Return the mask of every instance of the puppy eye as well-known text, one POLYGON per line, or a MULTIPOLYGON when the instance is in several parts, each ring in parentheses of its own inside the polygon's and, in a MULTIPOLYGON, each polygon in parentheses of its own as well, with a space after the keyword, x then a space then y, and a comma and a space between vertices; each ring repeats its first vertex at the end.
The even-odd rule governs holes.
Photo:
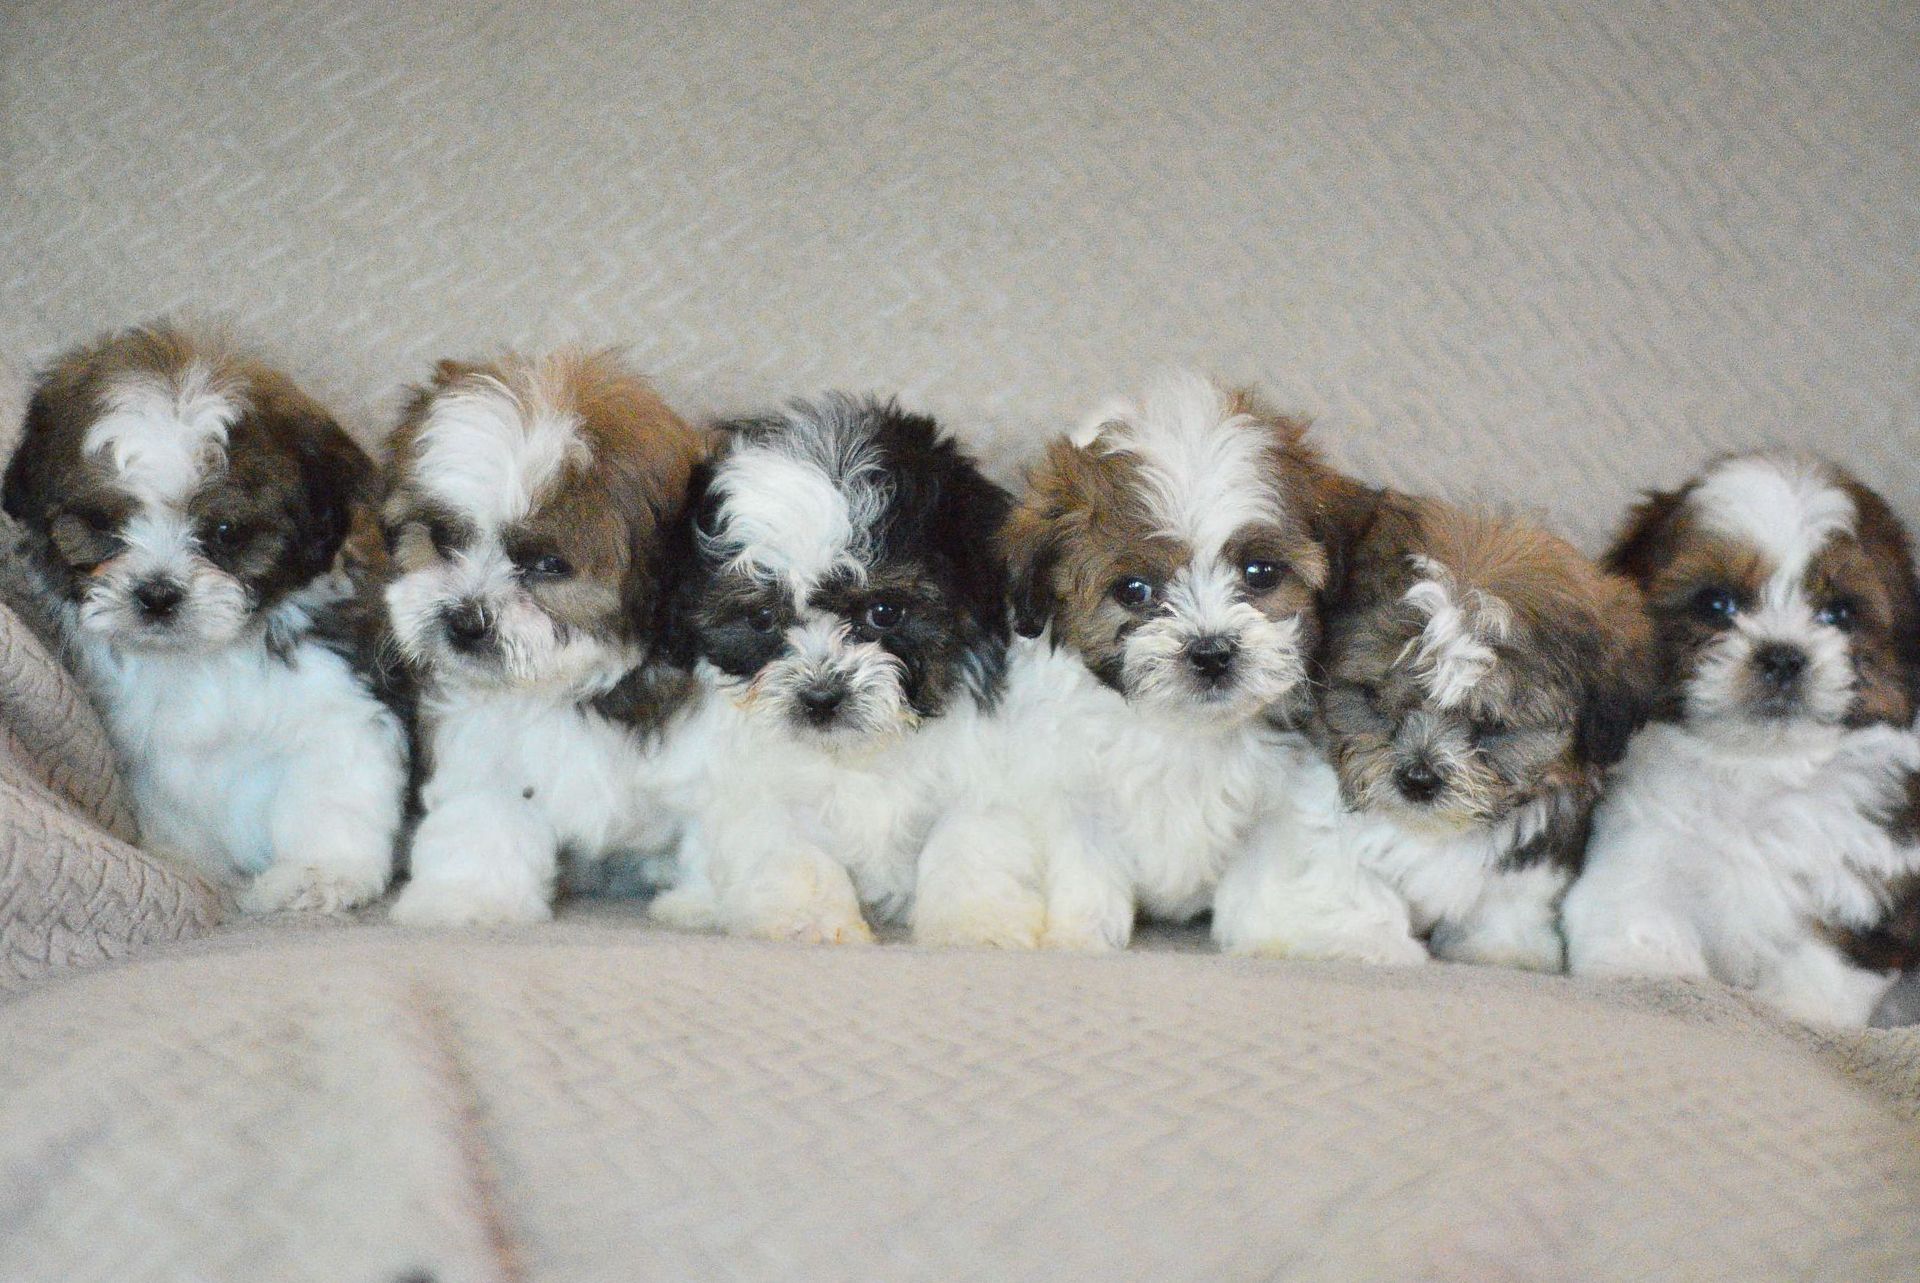
POLYGON ((778 615, 773 607, 763 605, 754 608, 745 616, 747 624, 755 633, 768 634, 774 632, 778 622, 778 615))
POLYGON ((539 578, 548 579, 562 579, 573 575, 574 567, 567 559, 557 554, 547 553, 532 557, 521 563, 523 573, 539 578))
POLYGON ((1265 593, 1276 587, 1281 580, 1284 568, 1280 563, 1261 559, 1253 559, 1245 562, 1241 569, 1243 581, 1248 590, 1255 593, 1265 593))
POLYGON ((245 541, 245 532, 237 522, 230 520, 220 520, 204 528, 201 538, 204 545, 215 550, 231 551, 245 541))
POLYGON ((1370 710, 1376 713, 1383 712, 1383 703, 1382 692, 1377 685, 1370 683, 1357 683, 1354 688, 1370 710))
POLYGON ((883 599, 878 599, 869 603, 863 612, 862 621, 866 627, 876 632, 886 632, 898 626, 904 618, 905 612, 904 608, 893 602, 883 599))
POLYGON ((1505 723, 1488 719, 1475 719, 1470 724, 1470 737, 1476 745, 1484 745, 1498 740, 1509 733, 1509 728, 1505 723))
POLYGON ((1148 580, 1138 576, 1127 576, 1116 581, 1110 589, 1111 596, 1117 603, 1131 610, 1143 609, 1154 601, 1157 594, 1156 586, 1148 580))
POLYGON ((1852 631, 1857 619, 1857 610, 1853 603, 1844 599, 1838 599, 1828 603, 1816 613, 1817 622, 1844 632, 1852 631))
POLYGON ((1696 616, 1704 621, 1718 625, 1730 623, 1740 612, 1740 603, 1734 594, 1726 588, 1717 586, 1707 586, 1696 592, 1692 600, 1691 609, 1696 616))
POLYGON ((426 519, 424 524, 430 541, 436 553, 443 558, 451 556, 455 543, 453 532, 448 523, 436 517, 426 519))

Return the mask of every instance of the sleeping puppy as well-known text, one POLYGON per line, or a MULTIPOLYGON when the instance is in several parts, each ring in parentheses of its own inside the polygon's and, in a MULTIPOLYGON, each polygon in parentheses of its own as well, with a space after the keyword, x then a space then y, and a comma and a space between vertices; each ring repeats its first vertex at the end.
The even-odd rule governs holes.
POLYGON ((687 783, 665 730, 685 708, 691 683, 654 661, 667 580, 676 554, 690 476, 704 441, 610 353, 561 352, 475 364, 445 361, 413 396, 394 437, 392 490, 383 513, 397 572, 385 596, 398 648, 419 681, 424 812, 411 845, 411 880, 392 907, 394 920, 412 925, 536 921, 549 916, 562 854, 588 867, 614 856, 642 864, 672 857, 682 817, 671 801, 687 783))
POLYGON ((698 507, 696 563, 677 596, 674 631, 678 653, 711 692, 690 735, 709 766, 675 888, 655 901, 655 915, 668 923, 807 942, 856 942, 871 939, 863 905, 882 921, 900 917, 912 896, 916 854, 941 797, 965 785, 979 758, 970 743, 998 695, 1007 639, 1004 566, 994 542, 1008 499, 931 420, 882 402, 834 395, 728 425, 698 507))
POLYGON ((388 885, 402 813, 408 753, 402 725, 347 657, 341 622, 351 616, 355 587, 335 566, 358 504, 371 501, 376 470, 328 414, 288 379, 216 336, 158 324, 107 336, 61 356, 39 381, 4 486, 4 508, 25 527, 27 561, 61 624, 68 655, 98 703, 129 779, 144 843, 235 887, 245 911, 344 910, 378 897, 388 885))
POLYGON ((1317 597, 1334 578, 1338 541, 1362 492, 1328 468, 1304 439, 1305 427, 1194 374, 1162 378, 1139 402, 1115 401, 1050 448, 1034 468, 1005 530, 1019 643, 1010 662, 1007 695, 979 773, 992 778, 941 819, 924 851, 914 926, 922 942, 1113 950, 1129 943, 1137 912, 1181 922, 1209 909, 1220 876, 1241 851, 1273 781, 1278 754, 1265 718, 1305 712, 1310 660, 1321 638, 1317 597))
POLYGON ((1638 590, 1624 579, 1602 573, 1567 543, 1535 527, 1404 495, 1385 494, 1355 552, 1348 581, 1327 610, 1324 693, 1313 744, 1297 743, 1252 857, 1231 869, 1218 894, 1213 931, 1229 951, 1412 964, 1428 957, 1557 971, 1564 965, 1557 908, 1581 861, 1588 822, 1605 767, 1619 759, 1651 693, 1649 630, 1638 590))
POLYGON ((1774 452, 1723 459, 1677 491, 1653 494, 1634 510, 1608 560, 1645 586, 1656 626, 1663 677, 1654 722, 1635 739, 1596 817, 1586 872, 1566 900, 1565 919, 1571 966, 1577 974, 1712 977, 1749 991, 1792 1016, 1835 1025, 1865 1024, 1896 972, 1920 959, 1920 738, 1913 730, 1920 665, 1920 599, 1907 537, 1887 503, 1856 479, 1821 460, 1774 452))

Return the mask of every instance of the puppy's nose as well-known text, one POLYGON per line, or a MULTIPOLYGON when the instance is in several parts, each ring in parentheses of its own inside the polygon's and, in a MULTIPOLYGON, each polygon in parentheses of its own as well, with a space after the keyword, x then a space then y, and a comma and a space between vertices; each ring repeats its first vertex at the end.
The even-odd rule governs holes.
POLYGON ((132 594, 143 615, 149 620, 160 621, 169 618, 184 599, 185 594, 180 585, 169 579, 157 578, 144 581, 135 587, 132 594))
POLYGON ((468 651, 477 647, 486 640, 490 629, 488 618, 483 608, 477 602, 463 601, 445 613, 443 624, 450 642, 457 650, 468 651))
POLYGON ((829 683, 817 683, 801 690, 797 697, 803 715, 808 722, 821 727, 832 721, 846 697, 846 688, 837 682, 829 683))
POLYGON ((1237 648, 1235 642, 1229 638, 1218 636, 1205 636, 1197 639, 1190 644, 1187 650, 1188 661, 1202 678, 1210 682, 1216 682, 1225 676, 1232 664, 1237 648))
POLYGON ((1395 774, 1395 784, 1403 796, 1409 801, 1422 804, 1432 801, 1439 793, 1443 782, 1442 778, 1426 761, 1417 761, 1400 767, 1395 774))
POLYGON ((1752 661, 1763 682, 1776 691, 1783 691, 1791 687, 1800 678, 1808 664, 1808 657, 1800 647, 1778 642, 1771 642, 1757 648, 1752 661))

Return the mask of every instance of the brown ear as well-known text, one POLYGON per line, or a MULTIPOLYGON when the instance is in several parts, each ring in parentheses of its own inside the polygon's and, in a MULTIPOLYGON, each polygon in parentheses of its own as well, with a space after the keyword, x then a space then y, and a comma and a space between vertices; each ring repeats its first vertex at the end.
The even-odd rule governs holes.
POLYGON ((354 525, 357 512, 373 504, 378 472, 367 455, 328 414, 314 404, 289 410, 287 420, 294 439, 306 510, 299 551, 302 575, 307 579, 328 572, 354 525))
POLYGON ((1327 468, 1318 484, 1313 525, 1315 536, 1327 551, 1329 575, 1320 595, 1323 607, 1348 595, 1350 579, 1375 535, 1388 493, 1327 468))
POLYGON ((1597 631, 1597 645, 1593 671, 1575 729, 1574 750, 1582 760, 1601 767, 1613 765, 1624 755, 1631 739, 1651 715, 1659 684, 1658 654, 1644 596, 1637 584, 1617 574, 1608 578, 1609 593, 1597 631))
POLYGON ((1883 585, 1890 608, 1890 632, 1905 672, 1908 692, 1920 700, 1920 593, 1909 535, 1899 517, 1877 492, 1856 480, 1848 480, 1847 489, 1856 506, 1858 538, 1869 556, 1883 585))
POLYGON ((1651 581, 1656 566, 1665 559, 1679 514, 1693 487, 1689 485, 1677 491, 1647 491, 1629 511, 1620 531, 1602 561, 1604 570, 1625 576, 1644 587, 1651 581))
POLYGON ((1044 631, 1060 604, 1053 585, 1053 571, 1061 552, 1057 513, 1044 512, 1031 493, 1009 515, 1001 530, 1001 542, 1008 566, 1010 600, 1015 631, 1024 637, 1037 637, 1044 631))

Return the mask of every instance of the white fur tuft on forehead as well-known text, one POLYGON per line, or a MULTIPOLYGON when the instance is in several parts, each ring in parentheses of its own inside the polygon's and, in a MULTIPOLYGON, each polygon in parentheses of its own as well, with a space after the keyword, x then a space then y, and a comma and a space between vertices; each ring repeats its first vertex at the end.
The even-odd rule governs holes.
POLYGON ((1782 579, 1797 580, 1831 536, 1853 532, 1857 518, 1854 500, 1819 462, 1784 454, 1757 454, 1729 459, 1709 471, 1692 494, 1691 507, 1705 527, 1719 534, 1748 542, 1766 556, 1782 579))
POLYGON ((436 395, 417 438, 415 472, 420 488, 488 530, 527 517, 565 467, 589 462, 592 450, 580 432, 581 422, 558 362, 532 364, 511 384, 490 374, 470 374, 436 395))
POLYGON ((242 390, 203 361, 192 361, 175 372, 126 374, 109 383, 104 394, 105 413, 88 428, 81 447, 86 454, 106 453, 118 475, 118 483, 134 498, 150 503, 177 503, 188 497, 209 472, 223 465, 229 428, 244 407, 242 390))
POLYGON ((718 467, 712 488, 719 501, 718 527, 708 539, 730 550, 736 568, 781 579, 801 591, 834 572, 863 577, 872 564, 877 527, 890 499, 880 455, 861 405, 850 398, 832 395, 817 402, 794 402, 777 422, 740 439, 718 467))
POLYGON ((1506 603, 1478 589, 1462 590, 1448 567, 1431 558, 1415 554, 1408 559, 1421 578, 1401 598, 1426 619, 1422 631, 1402 650, 1401 659, 1412 658, 1417 677, 1430 696, 1441 708, 1457 707, 1498 662, 1493 646, 1508 639, 1512 630, 1512 614, 1506 603))
POLYGON ((1130 456, 1137 461, 1149 507, 1163 533, 1188 543, 1202 558, 1216 555, 1236 531, 1250 523, 1280 520, 1280 500, 1270 478, 1272 436, 1256 417, 1236 411, 1231 394, 1204 376, 1181 371, 1156 380, 1139 403, 1116 401, 1105 406, 1071 437, 1078 447, 1130 456))

